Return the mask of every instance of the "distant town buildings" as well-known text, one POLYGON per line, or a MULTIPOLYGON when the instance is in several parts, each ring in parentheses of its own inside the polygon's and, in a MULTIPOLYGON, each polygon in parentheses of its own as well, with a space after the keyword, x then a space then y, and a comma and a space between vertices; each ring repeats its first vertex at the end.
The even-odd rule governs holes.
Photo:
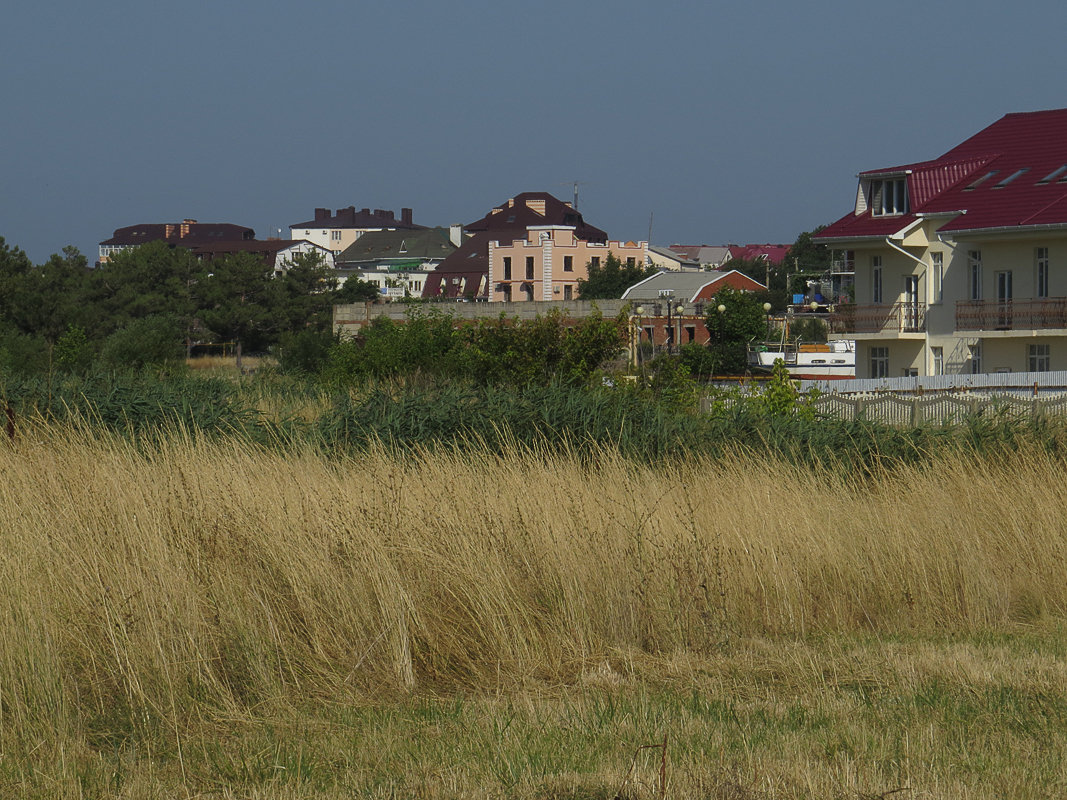
POLYGON ((412 220, 412 208, 402 208, 400 218, 396 219, 393 211, 364 208, 357 211, 353 205, 331 214, 329 208, 315 208, 313 220, 290 225, 291 239, 304 239, 329 250, 336 256, 352 245, 365 233, 373 232, 403 230, 410 231, 421 229, 425 226, 416 225, 412 220))
POLYGON ((215 243, 253 240, 254 229, 227 223, 201 223, 194 219, 185 219, 177 223, 144 223, 116 229, 112 237, 99 243, 98 259, 100 264, 106 264, 116 253, 154 241, 163 241, 173 246, 179 246, 190 250, 215 243))

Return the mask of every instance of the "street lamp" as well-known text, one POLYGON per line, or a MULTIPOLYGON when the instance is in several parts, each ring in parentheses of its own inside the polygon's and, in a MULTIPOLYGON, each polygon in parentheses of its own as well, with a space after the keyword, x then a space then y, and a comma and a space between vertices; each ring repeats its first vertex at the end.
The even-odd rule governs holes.
POLYGON ((644 369, 642 349, 642 336, 643 322, 642 318, 645 312, 643 305, 639 305, 635 308, 635 312, 637 319, 637 329, 636 362, 643 376, 644 369))

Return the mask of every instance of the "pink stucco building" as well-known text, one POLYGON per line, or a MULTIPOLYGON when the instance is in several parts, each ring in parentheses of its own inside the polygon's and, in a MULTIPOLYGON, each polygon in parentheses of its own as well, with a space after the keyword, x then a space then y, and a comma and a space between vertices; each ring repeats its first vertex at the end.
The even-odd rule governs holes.
POLYGON ((504 242, 489 241, 489 300, 498 302, 572 300, 578 297, 578 280, 587 278, 589 264, 604 265, 610 253, 626 265, 644 267, 648 262, 648 242, 590 241, 579 238, 573 225, 543 225, 527 227, 524 238, 504 242))

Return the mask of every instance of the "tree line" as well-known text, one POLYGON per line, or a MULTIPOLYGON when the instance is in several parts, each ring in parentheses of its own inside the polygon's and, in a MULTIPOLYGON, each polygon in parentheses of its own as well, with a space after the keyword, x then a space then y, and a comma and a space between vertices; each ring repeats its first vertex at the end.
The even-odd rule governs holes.
POLYGON ((154 241, 119 253, 98 268, 90 268, 86 257, 71 246, 37 266, 19 248, 10 246, 0 236, 0 370, 32 372, 58 367, 76 368, 98 362, 107 367, 130 367, 181 361, 197 343, 231 342, 238 356, 306 338, 330 335, 333 304, 374 299, 378 291, 372 284, 350 279, 340 289, 336 278, 317 253, 298 254, 277 277, 273 266, 256 253, 235 253, 204 262, 185 249, 154 241))

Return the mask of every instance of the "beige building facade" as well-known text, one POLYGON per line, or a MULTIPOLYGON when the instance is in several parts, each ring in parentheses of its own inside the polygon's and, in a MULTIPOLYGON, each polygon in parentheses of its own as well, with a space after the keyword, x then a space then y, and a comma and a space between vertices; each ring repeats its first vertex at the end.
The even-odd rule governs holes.
POLYGON ((649 262, 647 242, 630 242, 610 241, 601 243, 586 241, 576 237, 574 227, 562 225, 529 226, 525 238, 509 242, 489 241, 489 302, 569 301, 578 298, 578 281, 587 278, 589 264, 604 265, 610 253, 626 265, 645 267, 649 262))
POLYGON ((856 340, 857 378, 1067 371, 1067 110, 1008 115, 934 161, 860 173, 854 211, 813 237, 841 252, 855 273, 854 302, 834 309, 830 317, 834 337, 856 340))

